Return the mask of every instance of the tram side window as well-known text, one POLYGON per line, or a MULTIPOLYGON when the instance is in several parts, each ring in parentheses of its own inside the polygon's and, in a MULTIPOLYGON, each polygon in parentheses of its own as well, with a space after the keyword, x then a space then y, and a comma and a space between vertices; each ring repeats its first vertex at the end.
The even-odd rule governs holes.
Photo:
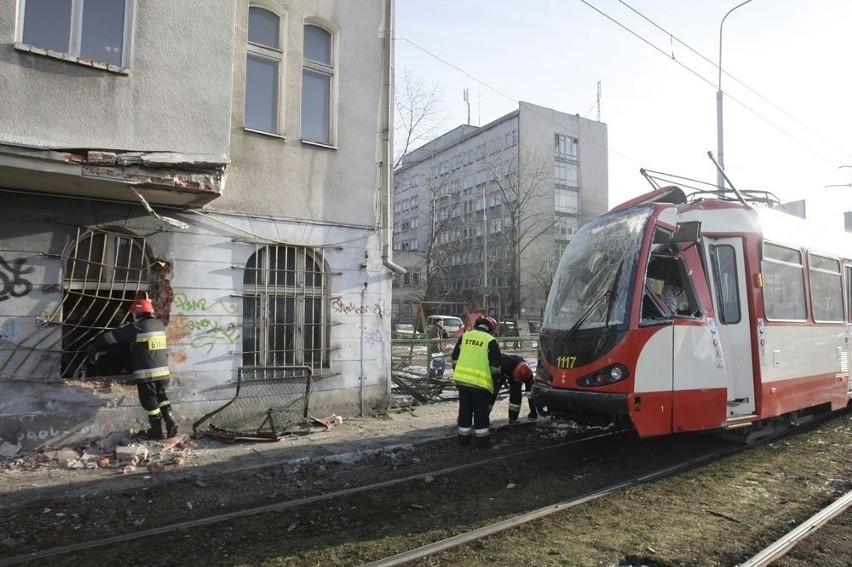
POLYGON ((768 319, 775 320, 806 320, 806 302, 804 283, 804 268, 802 262, 801 251, 770 243, 764 241, 762 265, 764 310, 768 319))
POLYGON ((852 267, 848 266, 845 267, 846 277, 846 286, 847 314, 846 321, 848 322, 852 321, 852 267))
POLYGON ((642 323, 649 324, 662 320, 667 320, 673 318, 692 318, 700 316, 700 311, 696 296, 687 274, 686 267, 682 258, 678 255, 673 256, 657 254, 652 254, 648 264, 642 310, 642 323))
POLYGON ((709 249, 719 312, 718 317, 719 322, 723 324, 737 324, 741 319, 741 309, 736 258, 736 252, 731 245, 711 245, 709 249))
POLYGON ((842 294, 840 264, 838 260, 814 254, 808 253, 808 260, 811 301, 814 321, 823 322, 843 322, 843 315, 842 294))

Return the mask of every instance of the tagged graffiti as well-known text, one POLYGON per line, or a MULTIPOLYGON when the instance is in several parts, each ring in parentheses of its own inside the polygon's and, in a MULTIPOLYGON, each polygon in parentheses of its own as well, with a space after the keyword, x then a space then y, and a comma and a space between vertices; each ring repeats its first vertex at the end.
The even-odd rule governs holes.
POLYGON ((333 310, 339 313, 347 315, 359 315, 363 314, 384 315, 388 315, 387 309, 378 303, 370 305, 359 306, 352 302, 345 303, 342 299, 337 298, 332 301, 331 306, 333 310))
POLYGON ((199 333, 193 336, 190 342, 190 346, 194 348, 206 348, 208 355, 212 350, 216 344, 224 343, 235 344, 239 337, 239 333, 236 329, 235 324, 231 323, 226 327, 222 327, 217 321, 206 319, 187 321, 186 328, 191 331, 199 333))
POLYGON ((179 310, 190 312, 198 311, 205 312, 209 311, 215 308, 219 308, 227 314, 232 315, 236 315, 238 310, 237 306, 232 303, 225 303, 219 300, 213 302, 208 304, 208 300, 204 298, 196 299, 191 299, 183 293, 176 293, 174 299, 174 305, 179 310))
POLYGON ((183 293, 175 293, 174 305, 180 312, 175 314, 170 323, 170 335, 176 339, 181 338, 188 339, 187 344, 194 349, 202 349, 209 355, 216 346, 221 344, 232 345, 238 341, 240 335, 237 324, 228 318, 238 313, 238 308, 236 304, 219 300, 211 301, 204 298, 192 298, 183 293), (223 313, 228 322, 224 324, 212 313, 223 313), (187 315, 191 313, 200 313, 206 316, 199 318, 192 318, 187 315))
POLYGON ((54 429, 52 426, 48 429, 43 429, 36 431, 32 430, 21 432, 17 434, 17 439, 19 442, 24 440, 31 441, 42 441, 59 436, 63 431, 54 429))
POLYGON ((366 344, 372 347, 382 344, 382 339, 381 334, 378 329, 374 329, 367 332, 365 338, 366 344))
POLYGON ((0 301, 4 301, 12 297, 21 297, 30 293, 33 287, 31 282, 22 276, 30 273, 34 271, 34 267, 23 267, 26 262, 24 258, 18 258, 13 261, 11 265, 2 257, 0 257, 0 301))

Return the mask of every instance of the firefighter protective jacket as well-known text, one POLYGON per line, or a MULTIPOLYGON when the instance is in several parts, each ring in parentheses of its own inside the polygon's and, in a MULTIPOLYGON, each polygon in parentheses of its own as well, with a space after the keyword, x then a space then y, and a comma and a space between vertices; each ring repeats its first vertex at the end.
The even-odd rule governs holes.
POLYGON ((453 382, 459 385, 474 387, 486 390, 490 393, 494 393, 494 382, 492 378, 491 364, 489 360, 489 346, 491 342, 496 340, 489 333, 475 329, 463 334, 458 343, 458 361, 453 372, 453 382))
POLYGON ((97 339, 96 344, 114 345, 120 343, 126 343, 131 345, 132 382, 146 382, 168 378, 169 374, 165 325, 151 315, 144 315, 136 321, 105 333, 97 339))

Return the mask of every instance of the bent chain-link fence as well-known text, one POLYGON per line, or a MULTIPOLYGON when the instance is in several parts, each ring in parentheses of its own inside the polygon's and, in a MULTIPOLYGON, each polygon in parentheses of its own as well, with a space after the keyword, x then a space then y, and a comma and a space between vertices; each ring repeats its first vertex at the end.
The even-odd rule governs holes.
POLYGON ((277 440, 281 435, 303 431, 308 427, 308 407, 311 390, 311 369, 306 366, 282 366, 278 367, 239 367, 236 390, 233 398, 219 408, 205 415, 193 424, 193 431, 199 435, 209 435, 226 441, 241 440, 277 440), (207 429, 200 429, 205 424, 207 429))

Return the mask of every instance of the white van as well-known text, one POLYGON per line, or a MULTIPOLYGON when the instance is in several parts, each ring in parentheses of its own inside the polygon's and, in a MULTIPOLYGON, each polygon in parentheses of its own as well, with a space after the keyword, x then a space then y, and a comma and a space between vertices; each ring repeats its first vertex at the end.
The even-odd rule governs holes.
POLYGON ((454 336, 456 332, 463 328, 464 324, 461 318, 453 316, 441 315, 429 315, 426 320, 427 330, 434 324, 437 319, 442 319, 444 324, 444 329, 448 336, 454 336))

